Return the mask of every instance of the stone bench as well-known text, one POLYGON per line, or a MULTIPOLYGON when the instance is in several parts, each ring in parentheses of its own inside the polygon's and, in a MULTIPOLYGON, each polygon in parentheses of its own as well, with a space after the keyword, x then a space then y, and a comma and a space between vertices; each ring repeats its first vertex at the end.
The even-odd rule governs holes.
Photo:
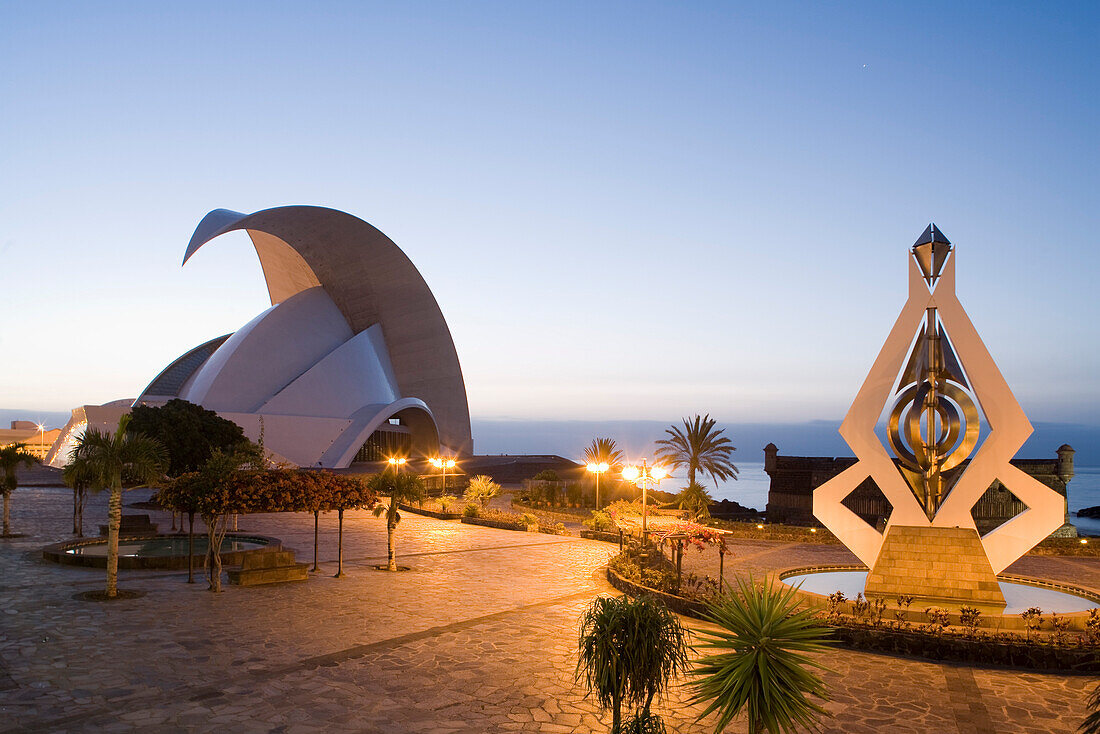
MULTIPOLYGON (((157 535, 158 525, 151 522, 150 515, 146 514, 121 515, 120 527, 119 531, 120 537, 151 537, 157 535)), ((108 525, 99 525, 100 536, 106 537, 108 534, 108 525)))
POLYGON ((286 550, 275 550, 245 554, 240 568, 228 570, 229 584, 247 586, 303 580, 308 578, 308 564, 295 562, 294 551, 286 550))

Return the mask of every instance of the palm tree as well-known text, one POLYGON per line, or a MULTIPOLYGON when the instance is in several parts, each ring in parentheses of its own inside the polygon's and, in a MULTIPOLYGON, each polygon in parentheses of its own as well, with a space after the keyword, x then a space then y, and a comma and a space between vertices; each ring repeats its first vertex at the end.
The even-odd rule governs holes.
POLYGON ((391 498, 388 507, 380 504, 373 508, 374 517, 386 516, 388 548, 388 560, 387 571, 397 571, 395 543, 395 530, 401 518, 398 508, 398 504, 408 504, 419 499, 423 494, 424 488, 422 480, 416 476, 388 468, 381 473, 371 478, 367 486, 380 495, 387 495, 391 498))
POLYGON ((92 478, 91 486, 97 490, 108 489, 110 493, 108 523, 108 545, 106 598, 117 597, 118 548, 123 478, 143 484, 151 483, 161 477, 167 466, 167 453, 160 441, 135 433, 126 433, 131 416, 125 415, 120 419, 118 428, 113 435, 93 428, 86 430, 71 454, 70 465, 77 464, 70 472, 92 478))
POLYGON ((830 650, 826 640, 829 630, 818 623, 812 609, 800 608, 795 588, 775 581, 757 585, 750 579, 737 578, 738 590, 707 603, 706 617, 722 629, 718 631, 701 630, 702 649, 710 648, 716 652, 698 660, 692 674, 701 678, 695 685, 693 703, 711 701, 699 718, 719 711, 715 732, 721 732, 737 714, 747 709, 749 734, 791 732, 796 726, 812 728, 818 716, 828 712, 807 696, 828 700, 822 679, 809 668, 827 669, 807 655, 830 650))
POLYGON ((468 486, 464 494, 464 499, 468 502, 479 501, 484 508, 487 508, 489 501, 500 493, 501 485, 493 481, 492 478, 486 475, 478 475, 471 478, 468 486))
POLYGON ((640 707, 633 717, 633 723, 648 722, 658 730, 663 730, 658 719, 654 722, 648 710, 655 696, 663 695, 676 675, 688 669, 687 634, 675 615, 660 601, 649 596, 641 596, 634 600, 624 597, 597 597, 582 615, 580 624, 579 657, 575 675, 578 679, 583 678, 590 693, 595 693, 601 709, 611 709, 613 718, 612 734, 617 734, 622 729, 622 707, 624 703, 640 707))
POLYGON ((709 507, 712 502, 712 498, 703 486, 697 483, 691 483, 677 494, 677 501, 680 509, 687 510, 693 520, 702 520, 710 518, 709 507))
POLYGON ((70 454, 70 461, 63 469, 63 480, 66 485, 73 489, 74 501, 73 534, 79 537, 83 536, 82 528, 83 512, 87 490, 95 487, 96 479, 91 472, 91 468, 87 462, 74 459, 81 448, 80 443, 70 454))
POLYGON ((727 437, 723 436, 723 429, 715 429, 716 421, 707 415, 703 417, 695 415, 692 421, 682 418, 683 430, 675 425, 665 431, 670 437, 656 442, 658 448, 655 458, 672 464, 676 468, 687 465, 689 484, 696 484, 696 473, 700 471, 711 476, 717 486, 718 480, 737 479, 738 469, 732 462, 732 453, 736 450, 727 437))
POLYGON ((615 440, 604 437, 598 437, 593 439, 591 443, 583 452, 586 463, 607 463, 612 470, 622 465, 625 460, 623 452, 618 448, 615 440))
POLYGON ((11 536, 10 527, 9 502, 10 495, 17 487, 16 468, 21 464, 28 468, 38 462, 37 457, 26 451, 26 445, 22 443, 14 443, 0 448, 0 467, 3 471, 3 479, 0 485, 0 492, 3 496, 3 517, 2 522, 3 536, 11 536))

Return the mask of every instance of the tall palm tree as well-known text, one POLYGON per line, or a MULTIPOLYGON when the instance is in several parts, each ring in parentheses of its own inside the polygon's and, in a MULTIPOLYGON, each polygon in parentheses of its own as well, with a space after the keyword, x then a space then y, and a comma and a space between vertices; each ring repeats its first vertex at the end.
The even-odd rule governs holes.
POLYGON ((391 498, 388 507, 381 504, 374 507, 373 513, 376 518, 385 515, 387 524, 388 556, 387 571, 397 571, 395 540, 395 531, 401 518, 398 508, 399 504, 410 504, 422 497, 424 489, 423 482, 419 477, 396 470, 392 470, 388 467, 382 473, 374 476, 368 483, 368 487, 380 495, 387 495, 391 498))
POLYGON ((17 488, 16 467, 21 464, 28 468, 38 462, 37 457, 26 451, 26 445, 22 443, 13 443, 0 449, 0 467, 3 471, 3 479, 0 485, 0 492, 3 496, 3 515, 2 522, 3 536, 11 535, 10 528, 9 501, 11 493, 17 488))
POLYGON ((655 458, 672 464, 676 468, 687 465, 689 485, 696 483, 696 474, 700 471, 711 476, 717 486, 719 480, 737 479, 738 469, 732 462, 732 453, 736 450, 729 439, 723 435, 723 429, 716 429, 716 420, 707 416, 701 417, 697 413, 691 421, 683 417, 683 430, 675 425, 665 431, 670 437, 656 442, 658 448, 655 458))
POLYGON ((84 505, 87 489, 92 488, 98 489, 92 467, 84 460, 74 460, 81 449, 81 444, 79 443, 70 454, 70 461, 63 469, 63 482, 72 489, 74 494, 74 507, 73 528, 74 536, 83 537, 82 526, 84 505))
POLYGON ((623 452, 618 448, 615 440, 604 437, 595 437, 590 445, 583 450, 584 458, 587 463, 607 463, 613 469, 623 464, 625 460, 623 452))
POLYGON ((108 523, 108 546, 106 598, 117 597, 118 548, 123 478, 144 484, 153 482, 162 476, 168 464, 167 452, 159 441, 140 434, 127 433, 130 416, 125 414, 120 420, 118 428, 114 435, 89 428, 80 439, 71 454, 70 465, 78 464, 71 472, 93 478, 91 486, 96 489, 108 489, 110 493, 108 523))

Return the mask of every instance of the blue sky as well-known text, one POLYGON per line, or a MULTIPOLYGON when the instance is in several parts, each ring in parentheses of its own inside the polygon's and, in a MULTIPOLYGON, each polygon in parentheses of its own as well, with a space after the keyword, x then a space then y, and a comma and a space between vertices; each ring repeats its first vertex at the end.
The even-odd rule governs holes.
POLYGON ((907 247, 932 220, 958 245, 960 298, 1032 420, 1099 423, 1098 172, 1098 10, 1092 4, 570 3, 24 3, 0 4, 0 407, 55 410, 136 395, 171 358, 213 336, 235 330, 267 305, 261 272, 244 236, 227 236, 179 268, 186 241, 205 212, 221 206, 245 212, 285 204, 318 204, 350 211, 382 229, 409 254, 435 292, 456 339, 474 415, 482 418, 671 420, 698 410, 731 422, 840 420, 904 301, 907 247))

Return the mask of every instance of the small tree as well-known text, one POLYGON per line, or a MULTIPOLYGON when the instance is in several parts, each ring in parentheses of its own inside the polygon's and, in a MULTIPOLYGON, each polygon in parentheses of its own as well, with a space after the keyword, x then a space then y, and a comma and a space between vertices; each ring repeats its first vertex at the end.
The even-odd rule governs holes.
POLYGON ((166 451, 159 441, 140 434, 126 432, 131 417, 125 414, 120 420, 118 428, 113 435, 88 428, 71 453, 70 465, 79 464, 72 472, 92 479, 92 489, 108 489, 110 493, 108 521, 108 544, 106 598, 117 597, 118 555, 119 530, 121 522, 121 504, 124 478, 142 484, 151 483, 162 477, 167 463, 166 451))
POLYGON ((201 470, 216 450, 230 455, 238 445, 249 443, 242 430, 235 422, 221 417, 215 412, 181 399, 174 399, 159 407, 135 406, 131 413, 132 418, 128 430, 154 438, 161 442, 167 451, 168 463, 165 473, 171 477, 201 470))
POLYGON ((825 709, 809 699, 811 695, 827 701, 824 683, 810 668, 826 669, 807 655, 829 650, 826 640, 829 630, 819 625, 811 610, 799 607, 795 588, 774 582, 756 585, 751 578, 737 580, 737 592, 724 594, 707 604, 706 618, 721 628, 717 631, 702 630, 703 647, 715 652, 698 660, 693 674, 701 678, 695 685, 694 702, 709 702, 700 719, 715 711, 719 713, 715 731, 720 733, 742 710, 747 710, 749 734, 788 732, 797 726, 812 728, 819 715, 826 714, 825 709))
POLYGON ((583 679, 590 694, 594 693, 601 708, 611 710, 613 719, 612 734, 622 732, 622 707, 624 703, 638 708, 630 721, 634 729, 644 723, 648 731, 664 731, 659 719, 650 714, 650 706, 654 698, 663 695, 674 677, 686 670, 688 665, 686 632, 677 619, 662 602, 648 596, 643 596, 634 600, 624 597, 597 597, 583 614, 580 622, 579 659, 575 674, 577 679, 583 679))
POLYGON ((3 536, 11 535, 9 505, 10 497, 18 485, 16 470, 20 464, 28 468, 38 462, 37 457, 26 451, 26 445, 22 443, 14 443, 0 449, 0 467, 3 471, 3 477, 0 492, 3 496, 2 532, 3 536))
POLYGON ((401 518, 398 508, 398 504, 407 504, 417 500, 422 496, 424 489, 423 484, 419 477, 388 469, 370 479, 368 487, 379 495, 387 495, 391 498, 388 506, 378 505, 372 510, 376 518, 385 515, 387 528, 388 556, 387 571, 397 571, 395 540, 395 531, 401 518))
POLYGON ((464 498, 466 502, 473 502, 477 501, 481 503, 482 507, 487 508, 490 500, 501 492, 501 486, 493 481, 491 477, 484 475, 478 475, 471 478, 468 486, 464 494, 464 498))

